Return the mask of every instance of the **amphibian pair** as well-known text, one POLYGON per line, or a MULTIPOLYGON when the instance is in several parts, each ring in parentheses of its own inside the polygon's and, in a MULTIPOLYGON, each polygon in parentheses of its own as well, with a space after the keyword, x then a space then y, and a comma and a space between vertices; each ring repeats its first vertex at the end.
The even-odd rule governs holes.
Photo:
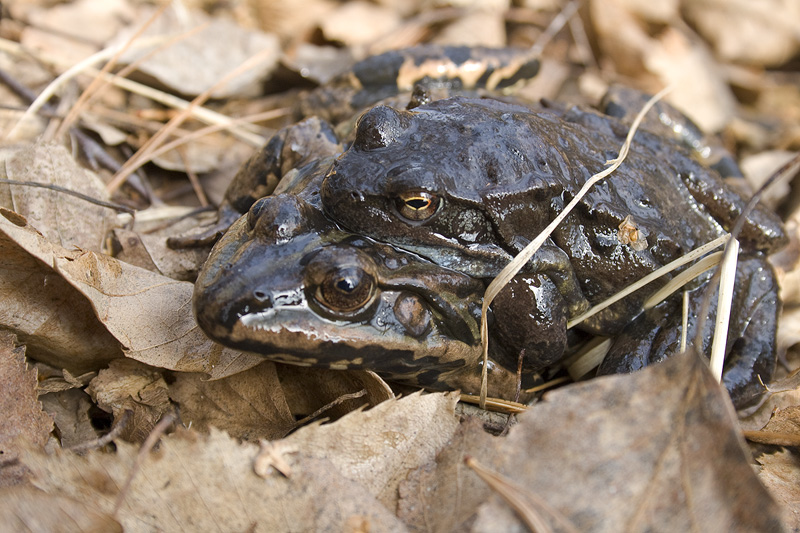
MULTIPOLYGON (((485 284, 567 204, 583 183, 616 155, 629 126, 608 115, 576 107, 458 96, 428 102, 424 75, 408 109, 377 104, 362 115, 355 131, 342 139, 349 149, 331 161, 342 148, 332 126, 316 117, 284 130, 242 170, 226 201, 227 213, 246 210, 255 199, 249 190, 268 191, 267 179, 295 178, 279 195, 257 201, 215 248, 196 285, 195 308, 199 324, 214 340, 293 363, 344 368, 368 368, 389 377, 433 388, 465 386, 465 375, 478 375, 477 311, 485 284)), ((641 130, 626 161, 612 176, 597 184, 493 305, 494 359, 513 374, 521 352, 526 374, 560 362, 570 342, 565 320, 688 251, 721 235, 741 212, 745 202, 712 170, 695 160, 676 140, 641 130), (623 222, 634 225, 637 237, 633 242, 620 236, 623 222)), ((737 403, 746 404, 759 395, 758 375, 767 382, 774 366, 778 303, 776 281, 764 257, 786 241, 777 217, 760 208, 748 216, 741 238, 743 248, 724 381, 737 403)), ((659 286, 655 284, 618 303, 577 328, 585 332, 618 336, 600 371, 629 371, 675 352, 679 319, 672 299, 643 314, 640 304, 659 286)), ((691 302, 694 315, 705 281, 696 282, 691 302)), ((469 64, 465 49, 459 49, 461 64, 469 64)), ((421 63, 431 69, 429 51, 421 63)))

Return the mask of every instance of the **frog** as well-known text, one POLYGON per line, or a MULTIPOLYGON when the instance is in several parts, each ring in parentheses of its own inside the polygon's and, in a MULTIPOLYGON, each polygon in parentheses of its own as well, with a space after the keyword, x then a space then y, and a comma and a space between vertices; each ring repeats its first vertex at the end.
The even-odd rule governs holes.
MULTIPOLYGON (((321 192, 324 213, 347 229, 419 254, 440 265, 479 278, 492 278, 563 209, 589 177, 605 168, 606 161, 615 157, 629 128, 623 121, 590 109, 544 101, 540 105, 456 96, 406 110, 384 105, 374 106, 360 117, 351 147, 336 159, 323 182, 321 192)), ((647 131, 639 131, 625 163, 610 176, 594 186, 522 271, 548 274, 558 289, 572 317, 685 253, 724 234, 744 208, 745 202, 715 171, 697 161, 679 143, 647 131)), ((740 294, 757 287, 733 321, 743 326, 733 334, 743 354, 751 347, 757 361, 739 358, 740 364, 761 369, 761 379, 769 380, 775 360, 775 326, 779 309, 774 273, 764 257, 787 242, 779 218, 760 206, 748 214, 739 236, 743 257, 755 265, 740 272, 765 272, 766 281, 739 289, 740 294), (747 312, 763 299, 777 302, 765 308, 764 328, 746 328, 747 312)), ((658 282, 617 303, 576 327, 593 334, 620 335, 642 313, 642 302, 659 286, 658 282)), ((757 394, 748 391, 736 398, 739 405, 752 401, 757 394)), ((754 375, 736 367, 727 372, 754 375)))
MULTIPOLYGON (((480 389, 481 352, 479 327, 481 298, 485 287, 482 281, 443 267, 410 253, 343 230, 324 216, 319 199, 319 187, 332 161, 328 156, 287 173, 272 195, 259 199, 230 228, 214 246, 194 286, 193 307, 197 323, 210 339, 228 346, 265 355, 268 359, 284 363, 338 369, 369 369, 392 381, 434 390, 458 390, 477 394, 480 389)), ((516 363, 495 349, 489 362, 490 395, 514 399, 518 382, 516 363), (507 364, 498 364, 495 355, 508 360, 507 364)), ((555 292, 546 279, 535 279, 541 290, 555 292)), ((509 297, 519 306, 526 303, 509 297)), ((492 343, 498 348, 505 343, 492 343)))
POLYGON ((211 222, 187 234, 169 237, 166 244, 172 249, 211 247, 229 227, 259 199, 271 193, 286 173, 311 162, 343 151, 352 141, 354 122, 367 107, 379 102, 389 102, 409 108, 455 94, 507 94, 537 74, 540 66, 539 58, 528 49, 473 46, 455 46, 427 44, 372 55, 354 64, 351 68, 320 87, 299 95, 292 111, 294 122, 280 129, 242 165, 232 180, 211 222))

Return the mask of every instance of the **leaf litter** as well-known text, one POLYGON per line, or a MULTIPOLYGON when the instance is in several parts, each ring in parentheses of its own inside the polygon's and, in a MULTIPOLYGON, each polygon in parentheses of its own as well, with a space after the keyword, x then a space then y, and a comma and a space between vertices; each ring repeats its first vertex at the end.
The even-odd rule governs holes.
MULTIPOLYGON (((798 466, 792 452, 758 447, 758 475, 782 507, 778 508, 755 478, 730 405, 699 359, 687 355, 631 376, 612 376, 554 390, 511 425, 505 438, 492 436, 473 418, 453 414, 454 396, 418 393, 398 400, 378 376, 288 367, 207 343, 192 322, 190 265, 169 266, 152 236, 138 268, 103 255, 101 228, 120 221, 105 207, 90 215, 88 204, 77 203, 78 213, 63 211, 64 195, 36 196, 17 186, 0 219, 0 284, 6 309, 0 312, 1 329, 14 331, 28 358, 37 362, 38 380, 27 369, 27 402, 15 407, 36 418, 55 419, 56 431, 39 428, 40 444, 15 445, 22 474, 0 499, 3 523, 48 531, 67 520, 86 530, 299 530, 305 529, 427 531, 515 529, 522 527, 516 514, 462 462, 467 454, 508 481, 523 502, 543 501, 580 530, 627 529, 778 530, 800 526, 796 485, 798 466), (178 406, 184 428, 169 435, 135 467, 137 447, 164 414, 178 406), (115 437, 113 447, 96 439, 110 430, 115 437), (297 428, 308 417, 332 422, 297 428), (39 381, 39 397, 29 391, 39 381)), ((772 33, 745 52, 733 49, 717 23, 715 3, 664 3, 591 1, 582 23, 592 31, 588 37, 573 23, 545 50, 551 81, 535 80, 544 96, 573 95, 575 43, 591 41, 601 68, 580 73, 595 95, 616 78, 653 93, 679 73, 692 72, 698 83, 682 84, 672 101, 710 130, 725 128, 723 138, 743 156, 800 147, 792 117, 799 114, 795 73, 766 70, 797 52, 798 19, 774 16, 781 0, 747 9, 764 11, 758 19, 772 33), (730 103, 752 107, 758 114, 739 113, 730 103)), ((531 1, 510 11, 503 1, 488 10, 465 2, 456 9, 415 2, 348 7, 369 16, 384 10, 384 35, 361 31, 359 15, 342 16, 335 2, 303 0, 292 4, 244 2, 230 13, 214 7, 211 24, 221 15, 280 44, 271 58, 285 53, 284 67, 303 77, 295 52, 308 45, 337 57, 360 57, 392 42, 408 46, 422 39, 440 42, 505 43, 529 46, 561 6, 558 1, 538 12, 531 1), (334 14, 353 26, 333 29, 334 14)), ((48 175, 75 176, 63 184, 103 198, 109 174, 87 175, 56 145, 29 145, 7 159, 6 174, 38 171, 25 179, 45 182, 48 175)), ((195 56, 184 62, 152 54, 181 80, 206 79, 194 89, 161 79, 181 94, 201 94, 242 61, 200 62, 201 58, 249 57, 237 39, 190 43, 195 56)), ((797 378, 776 385, 762 407, 741 423, 749 431, 784 434, 796 431, 797 378), (782 408, 766 424, 775 405, 782 408)), ((85 107, 98 124, 113 108, 163 112, 159 106, 118 88, 128 80, 118 80, 85 107)), ((26 37, 36 46, 26 58, 44 58, 60 72, 109 42, 83 43, 85 52, 26 37)), ((38 3, 10 3, 11 18, 0 25, 0 53, 7 54, 32 27, 22 24, 38 3)), ((140 208, 175 191, 174 178, 145 166, 154 197, 126 188, 113 195, 140 208)), ((206 102, 207 109, 244 116, 286 105, 270 96, 238 104, 236 95, 206 102)), ((785 260, 783 295, 788 317, 797 309, 796 261, 785 260)), ((194 158, 214 145, 235 146, 215 141, 189 152, 176 167, 210 172, 216 163, 194 158)), ((135 150, 148 139, 132 118, 115 125, 135 150)), ((134 4, 121 1, 113 5, 128 28, 145 16, 134 4)), ((80 74, 57 91, 64 104, 75 99, 75 85, 88 83, 80 74)), ((60 4, 74 17, 97 8, 92 0, 60 4)), ((202 127, 187 119, 162 141, 167 143, 202 127)), ((782 322, 790 369, 796 365, 791 327, 782 322)), ((288 116, 279 112, 254 131, 266 136, 288 116)), ((774 200, 790 213, 799 203, 791 197, 774 200)), ((249 79, 270 79, 276 72, 269 67, 249 79)), ((2 383, 3 399, 19 402, 2 383)), ((550 525, 555 532, 569 529, 557 520, 550 525)), ((146 93, 167 102, 175 95, 146 93)), ((799 255, 795 238, 787 257, 799 255)), ((89 16, 85 34, 93 34, 89 16)), ((127 241, 137 234, 119 233, 127 241)))

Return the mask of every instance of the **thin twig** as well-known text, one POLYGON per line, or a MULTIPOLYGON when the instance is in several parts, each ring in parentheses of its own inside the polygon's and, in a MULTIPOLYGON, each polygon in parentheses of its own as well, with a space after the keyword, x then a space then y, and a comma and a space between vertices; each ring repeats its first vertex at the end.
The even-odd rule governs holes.
POLYGON ((100 448, 108 444, 112 441, 119 437, 126 426, 133 416, 133 411, 127 408, 120 418, 116 422, 108 433, 96 439, 77 444, 66 449, 69 451, 78 454, 82 454, 90 450, 100 448))
POLYGON ((511 479, 496 472, 483 465, 473 457, 467 456, 464 460, 465 464, 470 468, 500 496, 517 514, 530 531, 538 533, 552 533, 553 530, 545 520, 543 516, 548 516, 564 530, 570 533, 577 533, 578 530, 571 521, 542 498, 528 490, 511 479))
POLYGON ((135 214, 136 210, 127 206, 111 202, 103 201, 73 190, 62 187, 58 185, 28 181, 22 181, 4 178, 0 178, 0 183, 21 186, 47 189, 79 198, 90 203, 103 207, 131 214, 135 214))
POLYGON ((295 426, 301 426, 317 418, 322 413, 349 400, 359 398, 365 396, 367 393, 366 389, 363 389, 354 393, 346 394, 340 396, 331 402, 318 409, 311 414, 298 421, 295 426))
POLYGON ((150 433, 145 441, 142 445, 133 465, 123 486, 118 494, 111 516, 116 517, 126 497, 133 479, 138 472, 147 456, 172 423, 178 418, 173 410, 164 416, 156 425, 150 433))

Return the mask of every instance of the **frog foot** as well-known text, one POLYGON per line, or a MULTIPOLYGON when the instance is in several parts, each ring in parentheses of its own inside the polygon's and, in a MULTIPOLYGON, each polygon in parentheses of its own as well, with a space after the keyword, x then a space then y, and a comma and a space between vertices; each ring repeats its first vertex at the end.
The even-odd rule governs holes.
MULTIPOLYGON (((774 271, 761 254, 748 258, 741 258, 737 268, 737 278, 728 333, 726 355, 723 371, 722 381, 737 408, 747 407, 757 402, 765 390, 762 384, 770 381, 776 365, 776 331, 780 304, 777 294, 777 281, 774 271)), ((676 295, 638 316, 616 337, 608 354, 598 369, 598 375, 631 372, 660 361, 679 351, 681 332, 681 314, 680 297, 676 295)), ((690 291, 688 339, 694 339, 707 283, 690 291)), ((706 320, 703 335, 703 352, 707 354, 712 336, 713 320, 706 320)), ((716 289, 711 298, 710 318, 716 315, 716 289)))

